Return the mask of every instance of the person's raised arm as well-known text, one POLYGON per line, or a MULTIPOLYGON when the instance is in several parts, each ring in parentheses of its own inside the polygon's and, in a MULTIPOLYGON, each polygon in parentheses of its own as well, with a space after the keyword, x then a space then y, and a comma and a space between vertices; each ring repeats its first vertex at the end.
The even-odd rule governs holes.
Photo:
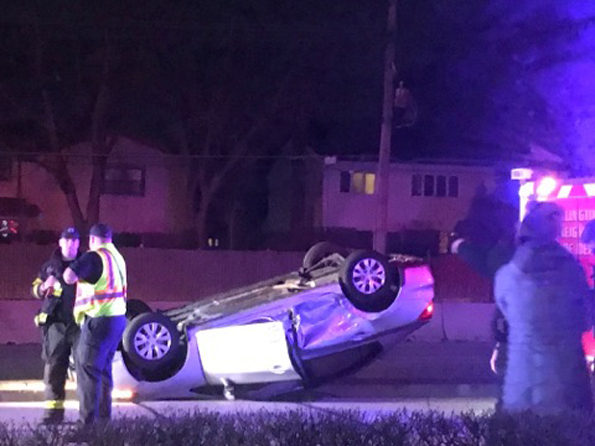
POLYGON ((76 273, 69 267, 67 267, 63 274, 63 278, 65 283, 70 285, 76 283, 78 279, 78 277, 76 273))

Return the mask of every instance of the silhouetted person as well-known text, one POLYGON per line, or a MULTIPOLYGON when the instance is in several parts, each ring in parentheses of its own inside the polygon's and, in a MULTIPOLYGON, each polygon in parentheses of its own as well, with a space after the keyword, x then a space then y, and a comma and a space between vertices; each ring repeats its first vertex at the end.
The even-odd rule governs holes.
MULTIPOLYGON (((455 233, 458 238, 452 243, 451 252, 458 255, 464 262, 481 275, 493 281, 497 270, 512 259, 515 248, 515 235, 517 210, 494 196, 489 194, 485 186, 481 185, 477 189, 465 219, 457 223, 455 233)), ((490 368, 501 380, 504 374, 506 362, 508 328, 505 318, 497 306, 492 317, 491 327, 495 343, 490 360, 490 368)), ((498 400, 497 407, 501 406, 498 400)))
POLYGON ((518 237, 518 246, 511 261, 498 271, 495 278, 495 300, 508 322, 508 359, 503 386, 502 409, 512 412, 531 410, 540 413, 556 413, 569 410, 592 411, 593 406, 592 395, 586 363, 581 343, 581 335, 591 323, 587 310, 588 288, 583 269, 573 255, 555 241, 560 234, 562 221, 562 210, 554 203, 539 203, 532 208, 521 224, 518 237))

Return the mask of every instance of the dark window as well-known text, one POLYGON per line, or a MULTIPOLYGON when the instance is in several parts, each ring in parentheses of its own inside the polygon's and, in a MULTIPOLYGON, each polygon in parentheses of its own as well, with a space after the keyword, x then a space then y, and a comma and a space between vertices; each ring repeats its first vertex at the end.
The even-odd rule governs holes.
POLYGON ((451 176, 449 177, 448 188, 448 196, 451 197, 458 197, 459 191, 459 186, 458 177, 456 176, 451 176))
POLYGON ((447 184, 446 183, 446 177, 442 175, 440 175, 436 177, 436 196, 439 197, 445 197, 446 195, 447 184))
POLYGON ((11 179, 12 169, 12 158, 8 156, 0 156, 0 181, 8 181, 11 179))
POLYGON ((434 194, 434 187, 435 179, 433 175, 425 175, 424 178, 424 196, 433 196, 434 194))
POLYGON ((341 171, 340 174, 340 192, 348 193, 350 190, 351 179, 351 175, 350 172, 346 171, 341 171))
POLYGON ((144 196, 145 192, 145 172, 143 168, 124 166, 107 166, 104 173, 103 194, 140 196, 144 196))
POLYGON ((411 180, 411 196, 421 196, 422 194, 422 176, 418 174, 413 174, 411 180))

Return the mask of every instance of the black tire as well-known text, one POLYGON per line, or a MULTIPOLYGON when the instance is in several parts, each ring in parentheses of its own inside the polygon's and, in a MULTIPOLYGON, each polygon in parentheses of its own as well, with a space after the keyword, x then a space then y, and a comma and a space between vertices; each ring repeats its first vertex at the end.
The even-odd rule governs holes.
POLYGON ((147 313, 152 311, 149 305, 142 301, 137 299, 128 299, 126 303, 127 304, 126 309, 126 320, 130 321, 140 314, 147 313))
POLYGON ((337 245, 327 241, 322 241, 313 245, 306 253, 303 259, 302 265, 304 269, 309 269, 317 264, 326 257, 327 257, 335 253, 339 254, 345 257, 347 254, 345 249, 337 245))
POLYGON ((348 256, 339 273, 339 282, 343 292, 347 298, 357 309, 368 312, 378 312, 383 311, 390 307, 396 298, 401 286, 400 276, 397 268, 389 263, 386 257, 374 251, 358 250, 348 256))
POLYGON ((123 334, 123 351, 129 361, 137 367, 141 373, 149 372, 172 366, 178 363, 183 350, 180 344, 180 334, 176 327, 175 323, 161 313, 152 312, 140 314, 129 322, 123 334), (156 337, 159 342, 153 342, 156 337))

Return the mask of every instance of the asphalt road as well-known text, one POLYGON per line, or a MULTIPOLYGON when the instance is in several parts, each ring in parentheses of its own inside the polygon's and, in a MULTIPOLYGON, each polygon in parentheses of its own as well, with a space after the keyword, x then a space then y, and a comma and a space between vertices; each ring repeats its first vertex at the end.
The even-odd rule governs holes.
MULTIPOLYGON (((388 345, 372 363, 345 378, 351 384, 387 383, 403 385, 432 384, 495 384, 495 378, 490 371, 488 362, 492 347, 491 343, 466 341, 462 342, 451 341, 441 342, 404 342, 391 344, 389 340, 388 345)), ((0 344, 0 357, 2 361, 0 368, 0 381, 41 379, 43 366, 41 359, 41 346, 37 344, 0 344)))
MULTIPOLYGON (((356 409, 371 415, 405 408, 409 410, 484 411, 493 409, 497 392, 497 382, 487 366, 492 344, 481 342, 443 342, 437 343, 405 342, 390 345, 370 364, 353 373, 327 381, 312 389, 278 384, 255 389, 237 389, 237 401, 225 401, 218 390, 199 395, 193 401, 166 401, 134 403, 122 402, 115 403, 114 416, 156 416, 204 410, 223 412, 264 410, 273 411, 295 409, 320 410, 356 409)), ((37 344, 0 345, 0 357, 4 359, 0 371, 0 422, 36 423, 42 415, 43 408, 41 347, 37 344), (25 382, 30 388, 26 391, 9 390, 13 384, 20 389, 25 382)), ((68 391, 67 418, 73 422, 77 417, 77 404, 74 392, 68 391)))

